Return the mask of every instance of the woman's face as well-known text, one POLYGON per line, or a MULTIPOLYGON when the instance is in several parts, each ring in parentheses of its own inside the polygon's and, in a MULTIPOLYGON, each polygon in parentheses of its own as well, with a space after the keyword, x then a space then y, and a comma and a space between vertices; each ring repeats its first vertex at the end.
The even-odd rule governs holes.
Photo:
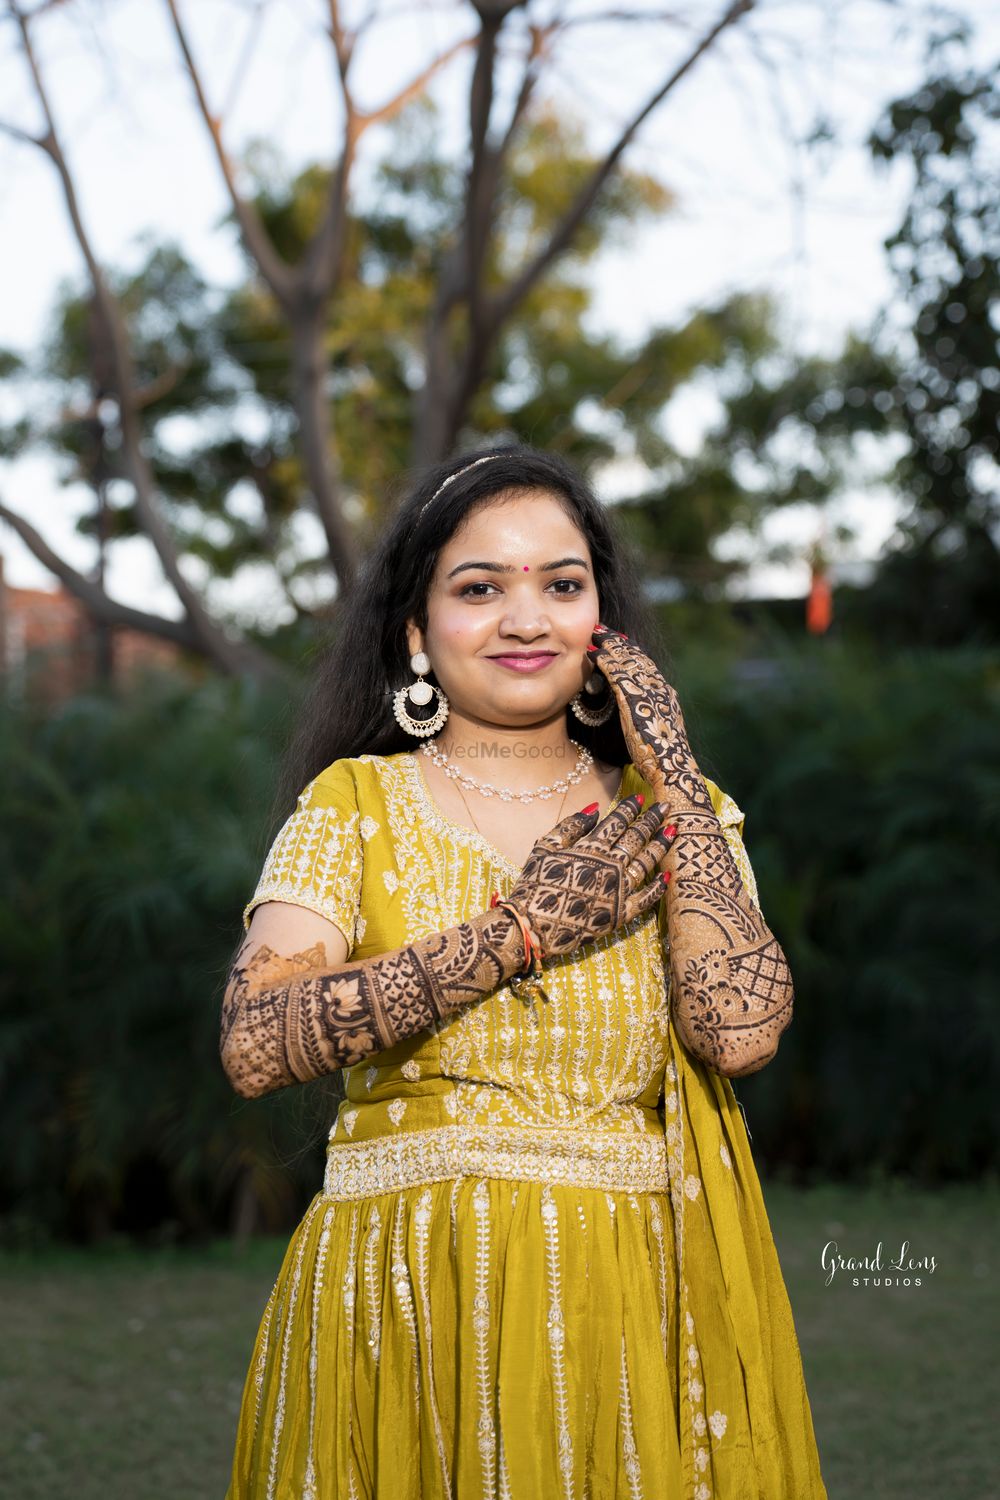
POLYGON ((410 653, 425 649, 434 673, 454 709, 489 723, 527 726, 560 713, 592 673, 586 653, 599 612, 599 600, 586 539, 561 503, 545 490, 531 490, 513 498, 481 504, 466 519, 440 553, 428 596, 428 623, 424 639, 411 621, 407 629, 410 653))

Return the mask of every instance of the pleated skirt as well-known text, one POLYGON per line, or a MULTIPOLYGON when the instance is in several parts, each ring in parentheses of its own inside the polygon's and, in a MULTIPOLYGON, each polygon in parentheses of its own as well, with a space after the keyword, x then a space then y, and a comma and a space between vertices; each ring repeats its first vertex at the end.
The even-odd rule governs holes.
POLYGON ((336 1201, 318 1193, 293 1235, 258 1329, 242 1400, 228 1500, 626 1500, 681 1500, 687 1492, 681 1459, 674 1234, 669 1194, 615 1192, 572 1186, 465 1177, 356 1200, 336 1201))

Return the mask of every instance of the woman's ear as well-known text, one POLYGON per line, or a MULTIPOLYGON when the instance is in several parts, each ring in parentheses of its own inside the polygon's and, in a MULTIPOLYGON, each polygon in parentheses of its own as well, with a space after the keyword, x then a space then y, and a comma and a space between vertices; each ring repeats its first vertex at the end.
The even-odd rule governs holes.
POLYGON ((408 619, 406 623, 407 650, 408 656, 412 656, 423 649, 422 638, 422 634, 412 619, 408 619))

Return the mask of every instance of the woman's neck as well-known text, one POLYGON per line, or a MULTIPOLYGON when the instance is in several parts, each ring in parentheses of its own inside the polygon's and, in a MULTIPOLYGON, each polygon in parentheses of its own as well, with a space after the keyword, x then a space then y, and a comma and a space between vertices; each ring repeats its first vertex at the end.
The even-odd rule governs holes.
POLYGON ((445 726, 435 738, 436 744, 452 764, 476 779, 523 791, 546 785, 572 771, 579 764, 580 751, 569 736, 564 714, 544 723, 524 726, 494 725, 472 720, 452 712, 445 726))

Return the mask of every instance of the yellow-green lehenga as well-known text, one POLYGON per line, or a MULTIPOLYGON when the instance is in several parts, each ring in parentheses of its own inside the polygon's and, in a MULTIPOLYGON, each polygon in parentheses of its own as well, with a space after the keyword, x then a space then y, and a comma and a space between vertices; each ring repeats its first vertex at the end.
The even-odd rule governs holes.
MULTIPOLYGON (((324 1181, 292 1237, 258 1329, 243 1395, 228 1500, 505 1500, 826 1500, 793 1320, 741 1112, 731 1084, 686 1053, 670 1019, 662 908, 546 967, 548 1001, 519 999, 507 986, 443 1023, 345 1072, 346 1095, 330 1133, 324 1181)), ((293 901, 322 913, 345 931, 355 960, 388 951, 486 910, 493 891, 509 892, 520 872, 482 837, 446 819, 433 802, 416 755, 405 753, 338 760, 309 784, 273 845, 244 918, 263 900, 293 901)), ((742 840, 743 815, 732 798, 708 781, 716 812, 751 893, 757 894, 742 840)), ((617 798, 651 788, 627 765, 617 798)))

